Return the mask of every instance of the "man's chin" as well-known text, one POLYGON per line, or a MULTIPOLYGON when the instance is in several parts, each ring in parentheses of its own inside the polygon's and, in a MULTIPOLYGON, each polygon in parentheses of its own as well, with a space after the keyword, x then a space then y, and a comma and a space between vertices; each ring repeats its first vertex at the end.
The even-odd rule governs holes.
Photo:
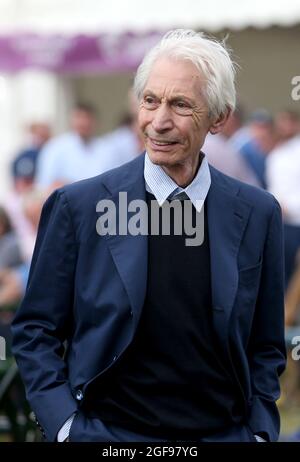
POLYGON ((148 155, 152 163, 157 165, 164 166, 171 166, 175 163, 174 160, 175 160, 171 153, 162 152, 158 151, 152 152, 148 150, 147 151, 148 155))

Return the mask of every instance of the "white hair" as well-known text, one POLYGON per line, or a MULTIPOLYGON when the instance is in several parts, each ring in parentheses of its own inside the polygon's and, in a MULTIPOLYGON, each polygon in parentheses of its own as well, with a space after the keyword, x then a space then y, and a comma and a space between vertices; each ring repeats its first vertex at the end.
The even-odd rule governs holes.
POLYGON ((149 51, 144 58, 137 71, 134 83, 134 90, 139 100, 142 98, 142 94, 150 74, 152 66, 159 58, 166 57, 181 60, 190 60, 197 68, 205 80, 205 85, 202 93, 206 101, 211 116, 216 118, 230 109, 234 110, 236 101, 235 84, 234 85, 236 64, 231 60, 230 53, 224 42, 219 42, 213 38, 207 37, 204 33, 191 30, 177 29, 167 32, 159 43, 149 51))

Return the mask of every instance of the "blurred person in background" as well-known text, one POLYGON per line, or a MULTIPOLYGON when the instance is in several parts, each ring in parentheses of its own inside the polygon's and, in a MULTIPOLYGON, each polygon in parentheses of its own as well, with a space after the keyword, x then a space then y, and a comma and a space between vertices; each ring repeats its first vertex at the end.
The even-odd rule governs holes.
POLYGON ((102 137, 101 142, 105 144, 105 154, 109 163, 108 164, 109 169, 117 167, 127 162, 132 160, 144 150, 143 140, 137 123, 138 109, 138 101, 131 88, 128 93, 128 110, 124 115, 120 122, 118 128, 107 134, 102 137))
POLYGON ((33 250, 36 232, 29 220, 25 217, 23 204, 24 198, 34 187, 37 163, 42 147, 49 141, 51 134, 50 126, 46 123, 42 122, 35 122, 30 124, 28 134, 27 147, 23 149, 13 162, 11 167, 12 181, 12 187, 7 193, 4 202, 20 244, 23 257, 26 261, 30 261, 33 250))
POLYGON ((40 151, 44 145, 51 137, 51 130, 49 124, 41 122, 34 122, 29 125, 28 132, 28 139, 27 144, 29 145, 18 154, 12 164, 12 176, 15 182, 14 187, 17 192, 20 193, 27 190, 31 187, 35 180, 37 163, 40 151))
POLYGON ((9 350, 11 338, 10 325, 13 315, 13 313, 10 308, 18 302, 21 294, 18 285, 13 275, 16 269, 22 265, 23 261, 18 240, 6 210, 0 206, 0 335, 6 339, 7 348, 9 350))
POLYGON ((31 224, 36 234, 37 234, 38 226, 40 218, 42 207, 46 198, 45 192, 37 188, 35 188, 29 192, 24 196, 23 203, 24 212, 25 216, 31 224))
POLYGON ((260 185, 255 175, 233 146, 228 142, 226 138, 222 133, 212 135, 210 133, 206 138, 203 147, 203 151, 207 157, 209 163, 222 172, 234 178, 253 186, 259 187, 260 185))
POLYGON ((36 231, 25 213, 24 204, 25 197, 34 189, 34 184, 30 178, 24 177, 24 171, 20 179, 19 175, 19 171, 13 179, 13 188, 7 193, 4 201, 7 212, 8 213, 19 242, 23 259, 27 262, 31 260, 36 236, 36 231))
POLYGON ((277 143, 280 144, 285 142, 297 135, 300 134, 300 118, 299 114, 295 111, 289 110, 282 110, 276 114, 275 119, 275 126, 277 138, 277 143))
POLYGON ((285 263, 285 281, 287 286, 292 275, 295 269, 295 262, 298 249, 300 249, 300 136, 296 122, 299 119, 294 112, 292 117, 286 117, 286 111, 276 118, 276 126, 279 131, 279 139, 282 141, 271 152, 267 158, 266 167, 266 174, 267 188, 277 199, 281 205, 283 213, 284 227, 285 263))
MULTIPOLYGON (((285 366, 281 213, 277 201, 268 193, 227 176, 210 166, 201 149, 208 132, 219 133, 235 105, 234 66, 223 44, 190 30, 170 31, 146 56, 136 74, 135 90, 139 100, 139 123, 147 151, 129 163, 91 179, 65 186, 52 194, 43 208, 26 294, 12 326, 14 335, 13 350, 25 384, 28 398, 44 436, 49 441, 216 441, 277 441, 280 424, 276 401, 280 394, 279 377, 285 366), (152 206, 168 207, 173 199, 189 203, 193 219, 203 210, 205 233, 204 240, 196 246, 185 245, 186 229, 179 234, 112 231, 97 234, 97 204, 104 205, 109 199, 113 208, 119 211, 121 192, 129 195, 129 205, 141 201, 147 207, 143 218, 147 219, 152 206)), ((124 212, 127 227, 130 220, 125 208, 116 217, 118 222, 124 212)))
POLYGON ((229 116, 221 132, 215 135, 210 134, 206 137, 203 150, 207 156, 209 163, 217 169, 230 176, 244 182, 258 187, 260 184, 256 176, 252 170, 241 157, 236 146, 246 142, 250 139, 249 128, 243 126, 243 111, 239 105, 229 116), (231 142, 235 137, 235 143, 231 142))
POLYGON ((30 127, 30 147, 22 152, 14 161, 12 170, 13 178, 13 190, 8 193, 5 200, 10 217, 19 239, 23 256, 26 261, 30 261, 33 250, 35 238, 35 229, 24 213, 23 200, 25 195, 33 189, 35 183, 48 194, 54 189, 64 184, 91 177, 120 165, 135 158, 142 150, 141 138, 137 128, 137 102, 131 90, 128 97, 129 112, 126 119, 118 129, 102 137, 95 137, 96 125, 96 113, 94 108, 88 104, 78 103, 71 114, 71 121, 72 131, 49 141, 50 131, 47 124, 39 123, 33 123, 30 127), (36 177, 36 162, 38 172, 36 177))
MULTIPOLYGON (((29 274, 30 262, 32 255, 29 256, 31 257, 24 261, 21 257, 14 260, 14 265, 3 267, 2 271, 0 271, 0 306, 10 305, 19 302, 25 292, 28 276, 29 274)), ((31 225, 34 232, 33 237, 33 241, 35 241, 41 212, 45 199, 45 193, 37 189, 33 189, 25 194, 23 201, 24 215, 31 225)), ((1 232, 1 208, 0 210, 0 234, 1 232)), ((0 240, 0 259, 1 257, 1 238, 0 240)))
POLYGON ((70 183, 95 176, 108 170, 117 167, 125 162, 131 160, 137 155, 139 147, 138 139, 131 128, 132 116, 115 131, 101 137, 96 137, 96 111, 90 104, 78 103, 72 112, 71 117, 71 131, 54 138, 44 146, 38 161, 37 182, 39 187, 46 189, 50 192, 57 187, 70 183))
POLYGON ((122 164, 134 159, 143 149, 141 147, 137 136, 133 129, 134 120, 133 116, 129 111, 122 116, 118 125, 116 129, 106 134, 102 137, 101 141, 105 142, 107 149, 107 153, 110 157, 112 168, 117 167, 122 164))
POLYGON ((247 142, 252 139, 249 128, 245 123, 245 111, 242 105, 238 103, 234 111, 230 115, 228 119, 221 132, 224 137, 228 140, 235 150, 235 151, 239 151, 239 148, 247 142))
POLYGON ((22 262, 22 257, 19 244, 18 239, 13 229, 9 216, 4 208, 0 206, 0 270, 17 266, 22 262))
POLYGON ((68 132, 53 138, 43 147, 38 160, 36 182, 39 188, 51 190, 62 185, 93 176, 101 172, 101 164, 103 156, 103 152, 97 147, 97 140, 95 136, 96 126, 96 110, 92 105, 85 103, 78 103, 71 112, 70 120, 71 130, 68 132))
POLYGON ((239 146, 239 152, 249 168, 253 172, 261 188, 266 188, 265 169, 266 157, 274 147, 276 143, 276 132, 275 130, 272 116, 264 109, 260 109, 251 113, 247 126, 250 139, 239 146))

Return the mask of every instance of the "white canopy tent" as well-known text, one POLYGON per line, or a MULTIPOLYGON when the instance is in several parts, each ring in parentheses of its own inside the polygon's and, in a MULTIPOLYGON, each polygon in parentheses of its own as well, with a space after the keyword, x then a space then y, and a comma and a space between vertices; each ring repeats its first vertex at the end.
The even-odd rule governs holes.
POLYGON ((57 33, 69 34, 109 32, 113 33, 127 31, 137 32, 155 28, 164 30, 175 27, 187 27, 214 31, 225 28, 239 29, 251 26, 259 28, 273 25, 288 26, 296 24, 300 19, 300 0, 253 0, 249 2, 243 2, 236 0, 216 0, 209 2, 202 0, 153 0, 149 1, 131 0, 0 0, 0 33, 22 32, 57 33))

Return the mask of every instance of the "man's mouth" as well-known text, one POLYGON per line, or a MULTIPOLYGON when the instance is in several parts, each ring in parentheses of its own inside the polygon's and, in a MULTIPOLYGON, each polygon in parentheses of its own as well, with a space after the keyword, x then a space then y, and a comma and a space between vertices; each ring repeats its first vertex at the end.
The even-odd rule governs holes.
POLYGON ((158 140, 151 138, 149 138, 151 142, 152 143, 157 146, 168 146, 172 145, 177 144, 177 141, 171 140, 158 140))

